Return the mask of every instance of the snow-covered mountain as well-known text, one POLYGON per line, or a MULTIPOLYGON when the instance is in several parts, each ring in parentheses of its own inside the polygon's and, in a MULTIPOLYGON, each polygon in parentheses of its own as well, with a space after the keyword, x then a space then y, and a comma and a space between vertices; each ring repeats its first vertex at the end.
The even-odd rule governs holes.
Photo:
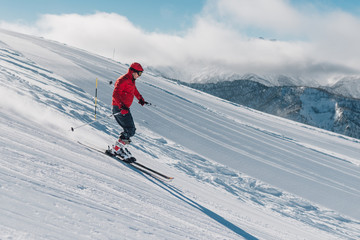
POLYGON ((271 74, 265 75, 261 75, 252 73, 244 74, 240 74, 233 72, 225 70, 219 66, 214 65, 214 66, 205 67, 191 71, 184 71, 176 67, 160 67, 162 66, 154 67, 147 67, 147 70, 157 75, 165 78, 179 81, 187 83, 201 84, 214 83, 220 83, 224 81, 248 80, 260 83, 266 86, 302 86, 306 85, 312 87, 317 87, 320 85, 315 79, 311 79, 311 81, 300 76, 292 76, 271 74))
MULTIPOLYGON (((251 78, 251 80, 240 80, 201 84, 191 83, 193 84, 182 83, 186 85, 236 103, 268 113, 331 131, 360 139, 360 99, 350 98, 334 94, 320 88, 316 88, 289 86, 266 86, 251 78)), ((340 89, 342 85, 338 85, 340 89)))
POLYGON ((130 149, 140 162, 176 178, 170 183, 151 178, 102 154, 82 147, 78 141, 104 148, 113 143, 120 132, 116 122, 109 116, 112 88, 108 83, 127 71, 127 66, 65 45, 26 35, 0 30, 0 110, 1 145, 0 184, 0 239, 358 239, 360 235, 360 179, 359 140, 277 117, 235 104, 156 76, 150 72, 144 73, 136 84, 147 101, 154 104, 149 108, 134 103, 132 110, 137 127, 137 134, 130 149), (94 119, 95 78, 98 78, 98 122, 83 126, 94 119))
POLYGON ((317 88, 325 90, 332 94, 344 96, 344 97, 360 99, 360 75, 355 75, 331 77, 330 76, 326 83, 321 83, 315 78, 311 78, 302 76, 279 74, 256 74, 252 73, 244 74, 240 74, 233 72, 224 70, 219 66, 213 65, 215 66, 204 67, 199 69, 183 71, 181 68, 173 67, 147 67, 147 69, 158 76, 173 80, 179 81, 190 84, 205 84, 209 83, 213 84, 225 82, 244 80, 256 82, 264 85, 267 87, 298 87, 317 88))
POLYGON ((342 77, 338 80, 332 85, 328 87, 324 88, 325 89, 330 92, 339 95, 352 98, 360 99, 360 76, 346 76, 342 77))

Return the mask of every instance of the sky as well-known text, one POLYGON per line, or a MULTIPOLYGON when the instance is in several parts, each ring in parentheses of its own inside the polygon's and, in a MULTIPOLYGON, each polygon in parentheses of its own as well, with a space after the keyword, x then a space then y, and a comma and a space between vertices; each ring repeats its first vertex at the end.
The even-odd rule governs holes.
POLYGON ((201 72, 222 71, 243 74, 249 73, 277 75, 275 74, 287 74, 297 76, 311 80, 315 79, 322 84, 328 84, 343 76, 351 76, 360 74, 360 1, 356 0, 251 0, 167 0, 97 1, 93 0, 83 1, 55 1, 36 0, 30 1, 0 0, 0 28, 34 35, 57 41, 102 55, 124 63, 139 62, 146 66, 177 68, 189 73, 189 77, 201 72))
POLYGON ((119 0, 107 0, 103 1, 93 0, 79 0, 75 1, 67 0, 35 0, 29 1, 23 0, 19 1, 15 0, 0 0, 1 5, 0 12, 0 20, 11 22, 34 23, 41 15, 48 14, 70 14, 75 13, 83 15, 92 14, 99 12, 116 13, 120 15, 125 16, 136 26, 148 31, 158 31, 170 33, 184 30, 192 24, 193 16, 200 13, 206 1, 202 0, 133 0, 129 1, 119 0))

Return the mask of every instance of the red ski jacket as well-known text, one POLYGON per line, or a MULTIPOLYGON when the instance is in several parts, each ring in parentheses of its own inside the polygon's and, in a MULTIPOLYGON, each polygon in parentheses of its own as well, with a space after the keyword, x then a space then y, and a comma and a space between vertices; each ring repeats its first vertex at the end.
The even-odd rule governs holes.
POLYGON ((135 85, 135 80, 132 75, 133 71, 129 69, 127 73, 128 74, 123 75, 116 80, 115 85, 115 86, 112 97, 112 104, 113 106, 117 106, 121 109, 124 106, 129 109, 134 99, 134 95, 139 101, 142 97, 141 95, 138 91, 135 85))

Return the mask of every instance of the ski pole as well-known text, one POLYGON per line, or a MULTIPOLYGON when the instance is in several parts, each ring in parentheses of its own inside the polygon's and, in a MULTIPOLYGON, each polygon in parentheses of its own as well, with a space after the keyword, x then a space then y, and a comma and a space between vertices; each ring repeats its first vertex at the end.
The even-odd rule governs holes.
POLYGON ((144 105, 149 106, 151 106, 155 108, 157 108, 157 105, 151 103, 147 103, 144 105))
POLYGON ((95 121, 96 119, 96 115, 97 101, 97 92, 98 82, 98 78, 96 78, 96 83, 95 98, 95 121))
MULTIPOLYGON (((88 125, 89 125, 99 120, 99 119, 96 119, 92 121, 81 125, 75 127, 71 127, 71 131, 75 132, 74 131, 74 130, 85 126, 88 125)), ((105 118, 109 118, 116 115, 120 114, 120 112, 118 113, 112 114, 104 117, 100 119, 102 119, 105 118)))

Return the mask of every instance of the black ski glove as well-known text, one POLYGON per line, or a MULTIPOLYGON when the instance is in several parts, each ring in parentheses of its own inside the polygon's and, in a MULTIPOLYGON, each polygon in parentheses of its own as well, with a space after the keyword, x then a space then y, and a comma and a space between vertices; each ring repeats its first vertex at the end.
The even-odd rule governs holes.
POLYGON ((150 104, 143 99, 145 98, 141 98, 139 101, 139 105, 140 103, 143 107, 146 103, 146 105, 150 104))

